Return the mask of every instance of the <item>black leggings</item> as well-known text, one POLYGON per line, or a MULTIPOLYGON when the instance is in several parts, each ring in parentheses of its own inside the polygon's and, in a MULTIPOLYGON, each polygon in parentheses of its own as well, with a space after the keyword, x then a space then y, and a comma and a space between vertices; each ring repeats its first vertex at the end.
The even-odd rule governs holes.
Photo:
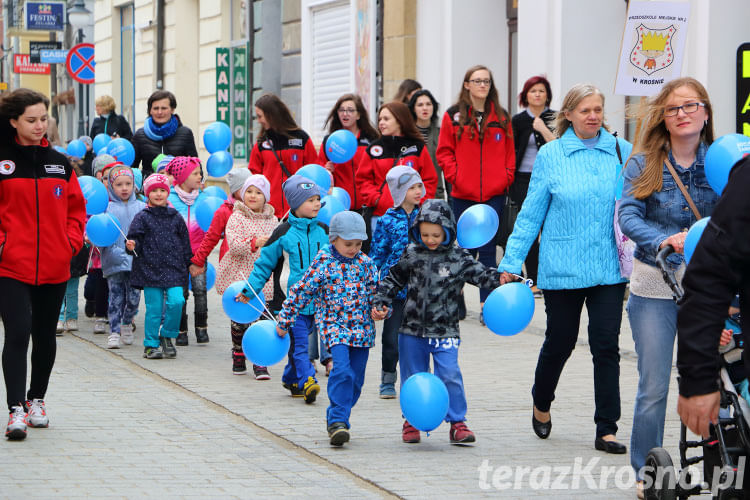
POLYGON ((2 364, 6 388, 8 408, 23 404, 24 400, 44 399, 56 354, 56 326, 66 287, 66 283, 33 286, 10 278, 0 278, 0 317, 2 317, 4 332, 4 344, 2 354, 2 364), (25 396, 27 350, 30 337, 32 340, 31 367, 31 380, 28 392, 25 396))

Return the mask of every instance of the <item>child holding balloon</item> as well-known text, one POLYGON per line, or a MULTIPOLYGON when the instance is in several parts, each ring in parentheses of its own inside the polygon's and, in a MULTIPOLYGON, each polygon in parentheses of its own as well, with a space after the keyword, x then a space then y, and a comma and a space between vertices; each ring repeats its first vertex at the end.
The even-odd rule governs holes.
MULTIPOLYGON (((290 273, 287 281, 289 289, 298 282, 319 251, 328 244, 326 229, 316 219, 321 206, 319 187, 309 179, 298 175, 292 175, 282 186, 286 204, 290 207, 289 219, 277 227, 265 244, 247 282, 252 289, 245 287, 236 299, 246 302, 260 293, 285 253, 288 255, 290 273)), ((306 403, 313 403, 321 388, 315 378, 315 370, 309 358, 308 347, 308 336, 315 328, 313 315, 316 310, 309 304, 300 310, 295 321, 289 330, 292 346, 282 378, 282 385, 290 391, 293 397, 304 397, 306 403)))
MULTIPOLYGON (((168 163, 165 172, 173 177, 173 187, 169 195, 169 202, 183 217, 187 226, 190 237, 191 248, 193 252, 197 251, 205 235, 204 230, 200 227, 192 209, 206 196, 200 189, 203 178, 203 172, 199 157, 179 156, 174 158, 168 163)), ((208 343, 207 323, 208 319, 207 304, 206 274, 201 274, 194 277, 191 282, 194 300, 194 318, 195 332, 197 343, 208 343)), ((187 327, 187 311, 183 310, 179 334, 176 341, 177 346, 188 346, 187 327)), ((186 302, 189 295, 189 291, 186 285, 184 295, 186 302)))
MULTIPOLYGON (((130 277, 132 266, 132 257, 126 253, 124 239, 118 238, 114 244, 100 249, 103 275, 108 284, 109 294, 108 314, 110 325, 110 331, 107 348, 118 349, 121 344, 130 345, 134 342, 133 320, 137 313, 140 300, 140 290, 131 286, 130 277)), ((134 217, 146 207, 145 203, 136 199, 133 169, 124 165, 118 165, 109 171, 108 180, 110 199, 106 212, 118 223, 122 231, 127 233, 134 217)))
MULTIPOLYGON (((380 283, 374 301, 373 313, 386 311, 400 290, 407 288, 404 318, 399 331, 399 361, 402 385, 413 374, 429 371, 430 354, 433 360, 435 375, 443 381, 449 393, 449 406, 445 420, 451 424, 449 435, 451 443, 472 443, 476 438, 464 423, 467 407, 461 372, 458 363, 458 349, 460 342, 458 319, 458 302, 465 281, 483 287, 495 288, 500 285, 500 273, 472 258, 468 251, 455 245, 457 226, 447 201, 431 199, 424 202, 409 234, 411 243, 397 264, 389 269, 388 276, 380 283)), ((406 419, 402 431, 402 440, 407 443, 420 442, 420 432, 408 421, 409 415, 405 413, 406 419)))
MULTIPOLYGON (((417 215, 420 201, 426 194, 424 186, 418 172, 409 166, 396 166, 391 169, 385 177, 394 203, 379 220, 374 232, 372 246, 369 254, 379 271, 381 281, 387 276, 390 268, 399 261, 409 243, 409 230, 417 215)), ((397 379, 398 347, 398 331, 401 324, 406 297, 406 290, 402 288, 391 304, 392 312, 389 318, 385 320, 382 333, 382 369, 379 393, 381 399, 392 399, 396 397, 395 383, 397 379)))
POLYGON ((357 212, 343 211, 334 215, 330 221, 329 238, 331 244, 320 251, 302 277, 291 288, 278 316, 277 333, 283 337, 292 326, 299 312, 314 300, 316 325, 331 353, 334 361, 328 384, 329 406, 327 410, 327 428, 331 445, 340 446, 349 440, 350 414, 361 393, 369 351, 374 344, 375 330, 373 319, 383 319, 385 312, 371 311, 371 301, 377 285, 377 270, 371 259, 361 251, 362 241, 367 238, 365 221, 357 212))
POLYGON ((184 303, 183 288, 187 286, 188 269, 192 255, 187 227, 181 215, 173 208, 168 206, 169 179, 161 174, 152 174, 144 182, 144 191, 148 200, 148 206, 134 217, 129 229, 126 244, 127 253, 135 256, 130 277, 131 286, 143 290, 146 307, 144 326, 144 359, 174 358, 177 354, 170 340, 177 337, 184 303))
MULTIPOLYGON (((247 178, 239 191, 241 200, 235 200, 233 212, 227 221, 225 233, 228 250, 220 260, 216 283, 216 288, 219 294, 223 294, 228 286, 237 281, 243 281, 250 275, 263 247, 278 224, 278 220, 274 214, 274 207, 269 204, 271 185, 266 176, 255 174, 247 178)), ((232 373, 238 375, 248 373, 242 348, 242 338, 250 324, 238 323, 232 320, 231 329, 233 364, 232 373)), ((266 367, 253 364, 253 370, 256 380, 269 380, 270 376, 266 367)), ((262 291, 266 300, 273 298, 273 285, 270 279, 265 284, 262 291)))

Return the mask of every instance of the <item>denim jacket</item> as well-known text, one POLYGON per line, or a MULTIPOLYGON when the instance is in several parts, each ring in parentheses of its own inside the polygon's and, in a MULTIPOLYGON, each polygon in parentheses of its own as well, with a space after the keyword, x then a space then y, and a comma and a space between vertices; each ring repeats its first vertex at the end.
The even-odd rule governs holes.
MULTIPOLYGON (((633 181, 640 175, 645 165, 645 158, 642 152, 633 156, 628 162, 624 170, 624 185, 623 194, 618 213, 619 221, 623 233, 636 243, 634 257, 647 264, 655 266, 655 259, 662 241, 674 234, 689 229, 697 220, 665 164, 663 168, 662 189, 641 200, 634 198, 631 193, 633 181)), ((718 196, 709 185, 705 175, 704 162, 707 146, 702 142, 698 148, 695 161, 687 170, 678 166, 670 150, 668 156, 680 179, 688 191, 702 217, 710 216, 718 200, 718 196)), ((683 254, 674 254, 667 260, 674 270, 684 261, 683 254)))

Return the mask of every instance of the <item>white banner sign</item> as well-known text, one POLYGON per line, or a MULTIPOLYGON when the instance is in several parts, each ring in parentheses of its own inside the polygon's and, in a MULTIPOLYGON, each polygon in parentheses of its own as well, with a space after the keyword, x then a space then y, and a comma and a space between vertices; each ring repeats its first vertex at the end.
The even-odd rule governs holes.
POLYGON ((635 96, 650 96, 656 94, 666 82, 680 77, 686 39, 690 9, 689 2, 667 2, 631 1, 625 26, 616 82, 615 94, 635 96))

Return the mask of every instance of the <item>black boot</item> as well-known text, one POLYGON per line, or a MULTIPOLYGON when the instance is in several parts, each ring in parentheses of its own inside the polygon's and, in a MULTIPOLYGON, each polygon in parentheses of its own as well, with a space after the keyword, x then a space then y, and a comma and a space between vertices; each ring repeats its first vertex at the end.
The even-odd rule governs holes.
POLYGON ((209 337, 207 331, 207 327, 196 327, 195 331, 197 343, 201 344, 208 343, 209 341, 209 337))
POLYGON ((188 339, 187 332, 185 331, 180 331, 175 341, 175 345, 180 346, 187 346, 188 344, 188 339))

